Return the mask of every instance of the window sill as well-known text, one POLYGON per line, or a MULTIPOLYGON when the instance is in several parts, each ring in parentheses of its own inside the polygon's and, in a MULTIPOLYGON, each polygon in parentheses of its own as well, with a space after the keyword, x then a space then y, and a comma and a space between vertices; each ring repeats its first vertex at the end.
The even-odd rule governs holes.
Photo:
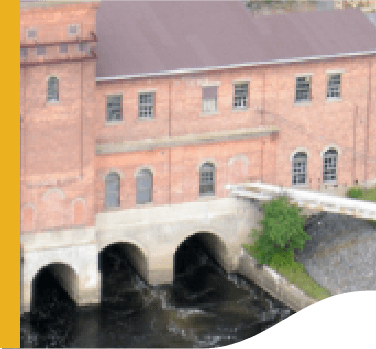
POLYGON ((103 213, 108 213, 120 211, 123 209, 120 207, 112 207, 110 208, 105 208, 103 209, 103 213))
POLYGON ((124 121, 122 120, 120 121, 106 121, 104 125, 107 126, 112 126, 117 125, 124 124, 124 121))
POLYGON ((219 112, 217 111, 213 112, 203 112, 199 113, 199 117, 207 117, 219 115, 219 112))
POLYGON ((243 112, 248 111, 251 109, 248 107, 244 107, 246 108, 234 108, 233 107, 232 112, 243 112))
POLYGON ((217 198, 215 194, 210 194, 212 195, 199 196, 197 199, 197 201, 209 201, 217 198))
POLYGON ((312 101, 295 101, 294 104, 294 106, 310 106, 312 105, 312 101))
POLYGON ((150 122, 156 120, 156 119, 155 117, 149 118, 151 117, 138 117, 138 122, 150 122))
POLYGON ((297 189, 308 189, 309 187, 309 185, 307 184, 294 184, 293 183, 292 188, 297 189))
POLYGON ((341 102, 342 100, 342 98, 328 98, 324 101, 329 103, 336 102, 341 102))
POLYGON ((143 208, 154 207, 154 203, 152 202, 148 202, 146 203, 141 204, 139 203, 136 204, 136 208, 143 208))
POLYGON ((47 101, 46 104, 48 106, 53 105, 57 105, 61 102, 58 100, 49 100, 51 101, 47 101))
POLYGON ((323 181, 322 186, 326 187, 325 186, 329 189, 336 188, 340 187, 339 186, 337 182, 337 181, 333 182, 324 182, 323 181))

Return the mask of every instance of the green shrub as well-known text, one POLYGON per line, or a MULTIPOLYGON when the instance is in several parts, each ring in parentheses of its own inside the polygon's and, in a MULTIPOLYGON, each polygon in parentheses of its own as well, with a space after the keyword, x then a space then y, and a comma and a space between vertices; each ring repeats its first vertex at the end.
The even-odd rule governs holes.
POLYGON ((355 198, 353 199, 361 198, 363 194, 363 192, 361 188, 359 188, 353 187, 349 189, 347 195, 350 198, 355 198))
POLYGON ((266 264, 270 265, 271 262, 281 265, 285 263, 290 264, 291 261, 294 261, 294 249, 303 249, 305 242, 312 238, 303 231, 304 217, 300 215, 301 209, 294 205, 289 204, 286 198, 281 197, 261 205, 265 214, 261 222, 262 228, 261 233, 254 228, 253 235, 256 239, 254 246, 243 245, 257 260, 259 264, 266 264))

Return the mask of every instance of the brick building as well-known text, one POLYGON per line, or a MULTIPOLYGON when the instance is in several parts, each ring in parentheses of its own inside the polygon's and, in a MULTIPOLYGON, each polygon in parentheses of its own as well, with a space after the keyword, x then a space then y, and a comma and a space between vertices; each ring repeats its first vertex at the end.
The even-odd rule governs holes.
POLYGON ((327 11, 256 17, 240 2, 103 2, 49 3, 21 6, 21 74, 20 94, 21 142, 21 233, 94 227, 97 212, 157 206, 227 197, 226 184, 255 181, 314 189, 323 185, 350 185, 355 181, 373 183, 376 178, 376 29, 360 10, 327 11))

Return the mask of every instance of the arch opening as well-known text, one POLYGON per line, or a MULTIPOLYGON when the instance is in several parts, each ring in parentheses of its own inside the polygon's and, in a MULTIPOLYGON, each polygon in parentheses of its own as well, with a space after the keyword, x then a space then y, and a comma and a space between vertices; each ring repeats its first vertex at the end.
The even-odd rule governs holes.
MULTIPOLYGON (((53 263, 41 268, 32 280, 32 287, 30 317, 31 324, 33 328, 37 328, 39 333, 50 333, 52 327, 57 335, 56 340, 62 345, 72 336, 75 329, 74 325, 74 321, 76 310, 76 304, 78 300, 78 277, 73 268, 65 264, 59 263, 53 263)), ((51 344, 51 338, 40 336, 38 339, 39 346, 44 347, 51 344)))
POLYGON ((217 235, 207 232, 198 232, 186 238, 178 247, 174 255, 174 274, 173 281, 175 292, 175 301, 197 301, 201 299, 208 299, 209 295, 213 299, 218 296, 223 298, 224 294, 227 290, 223 283, 227 272, 227 249, 225 243, 217 235))
POLYGON ((121 304, 132 306, 140 305, 142 301, 139 290, 145 287, 148 280, 147 267, 147 259, 145 254, 137 245, 130 243, 115 243, 105 247, 98 255, 98 268, 102 275, 101 299, 102 303, 109 304, 121 304))

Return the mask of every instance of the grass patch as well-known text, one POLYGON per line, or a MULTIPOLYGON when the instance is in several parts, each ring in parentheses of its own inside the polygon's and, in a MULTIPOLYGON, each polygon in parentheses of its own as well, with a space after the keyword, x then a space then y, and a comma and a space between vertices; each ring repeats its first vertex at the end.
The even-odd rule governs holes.
MULTIPOLYGON (((331 296, 330 292, 321 286, 305 272, 305 268, 302 264, 295 261, 294 254, 287 252, 277 253, 271 258, 270 266, 283 276, 290 282, 295 285, 300 289, 308 296, 315 299, 320 300, 327 298, 331 296)), ((244 245, 250 255, 254 256, 258 254, 254 245, 244 245)))
MULTIPOLYGON (((350 198, 358 199, 367 201, 376 202, 376 188, 364 189, 357 187, 353 187, 348 190, 347 195, 350 198)), ((372 220, 367 220, 368 224, 369 222, 376 230, 376 221, 372 220)))

